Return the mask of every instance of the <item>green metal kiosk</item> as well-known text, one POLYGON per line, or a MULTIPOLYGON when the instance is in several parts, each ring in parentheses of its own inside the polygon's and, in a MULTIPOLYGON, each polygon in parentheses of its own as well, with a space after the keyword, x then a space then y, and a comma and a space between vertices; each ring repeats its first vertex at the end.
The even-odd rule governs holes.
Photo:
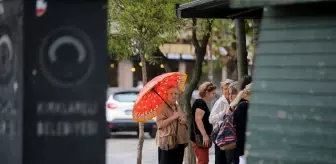
POLYGON ((326 2, 317 0, 300 0, 295 1, 263 0, 254 1, 248 0, 241 0, 232 2, 230 7, 264 7, 259 39, 255 61, 253 83, 253 90, 251 104, 249 111, 248 134, 248 164, 258 163, 271 164, 336 164, 336 85, 336 11, 330 7, 336 4, 331 1, 326 2))
POLYGON ((334 8, 336 1, 308 0, 231 0, 230 5, 232 10, 263 7, 263 13, 254 65, 252 97, 249 112, 246 152, 248 164, 336 164, 336 158, 336 34, 336 12, 334 8))

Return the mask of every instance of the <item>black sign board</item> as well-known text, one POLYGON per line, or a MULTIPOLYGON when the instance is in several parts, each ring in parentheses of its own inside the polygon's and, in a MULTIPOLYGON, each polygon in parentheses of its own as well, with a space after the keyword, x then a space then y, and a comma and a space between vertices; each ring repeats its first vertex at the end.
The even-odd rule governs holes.
POLYGON ((107 47, 107 22, 106 1, 101 0, 91 1, 84 0, 80 1, 55 1, 38 0, 36 1, 25 1, 25 22, 24 90, 24 115, 23 164, 105 164, 105 138, 106 129, 105 106, 108 64, 107 47))
POLYGON ((5 0, 0 2, 0 146, 0 164, 17 164, 21 163, 22 159, 22 118, 22 61, 21 63, 22 55, 22 18, 20 6, 21 1, 17 0, 5 0))

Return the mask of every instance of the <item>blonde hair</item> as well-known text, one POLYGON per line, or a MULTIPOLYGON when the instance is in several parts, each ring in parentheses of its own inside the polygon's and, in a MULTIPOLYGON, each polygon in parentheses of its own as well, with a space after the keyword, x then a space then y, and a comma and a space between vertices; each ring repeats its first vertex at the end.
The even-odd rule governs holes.
POLYGON ((209 82, 205 82, 201 84, 198 89, 199 93, 199 96, 203 98, 204 97, 205 97, 207 92, 210 92, 216 89, 216 87, 213 83, 209 82))
MULTIPOLYGON (((168 85, 166 89, 167 89, 167 91, 171 89, 177 89, 179 93, 179 96, 181 96, 183 92, 179 90, 179 87, 175 85, 168 85)), ((168 92, 167 93, 168 95, 168 92)))
POLYGON ((236 97, 230 104, 231 107, 233 107, 237 106, 241 99, 245 97, 246 95, 250 94, 251 90, 252 83, 251 83, 247 85, 246 85, 244 89, 238 93, 236 97))
POLYGON ((222 91, 224 89, 222 88, 226 85, 230 85, 233 81, 234 82, 233 80, 229 79, 225 79, 224 81, 220 83, 220 87, 222 91))

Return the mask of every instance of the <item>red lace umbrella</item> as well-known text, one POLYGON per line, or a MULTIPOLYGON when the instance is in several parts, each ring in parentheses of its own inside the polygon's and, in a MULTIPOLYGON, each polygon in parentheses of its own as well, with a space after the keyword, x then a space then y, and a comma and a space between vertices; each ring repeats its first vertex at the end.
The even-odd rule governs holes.
POLYGON ((137 121, 138 122, 144 122, 153 118, 157 115, 157 110, 160 104, 161 105, 167 98, 167 91, 168 87, 173 86, 174 86, 178 87, 181 93, 183 93, 187 77, 188 76, 184 73, 176 72, 172 72, 170 73, 166 73, 158 76, 154 78, 145 85, 140 92, 134 106, 133 113, 133 120, 137 121))

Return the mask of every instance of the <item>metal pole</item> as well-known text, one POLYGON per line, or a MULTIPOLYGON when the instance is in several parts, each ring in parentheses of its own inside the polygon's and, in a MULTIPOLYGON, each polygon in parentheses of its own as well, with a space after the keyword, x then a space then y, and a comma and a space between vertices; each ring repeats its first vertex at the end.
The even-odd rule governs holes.
POLYGON ((245 24, 244 19, 239 18, 237 19, 236 20, 236 25, 235 23, 236 28, 237 46, 237 58, 238 76, 239 81, 243 76, 248 74, 248 67, 247 56, 246 43, 246 39, 245 24))

